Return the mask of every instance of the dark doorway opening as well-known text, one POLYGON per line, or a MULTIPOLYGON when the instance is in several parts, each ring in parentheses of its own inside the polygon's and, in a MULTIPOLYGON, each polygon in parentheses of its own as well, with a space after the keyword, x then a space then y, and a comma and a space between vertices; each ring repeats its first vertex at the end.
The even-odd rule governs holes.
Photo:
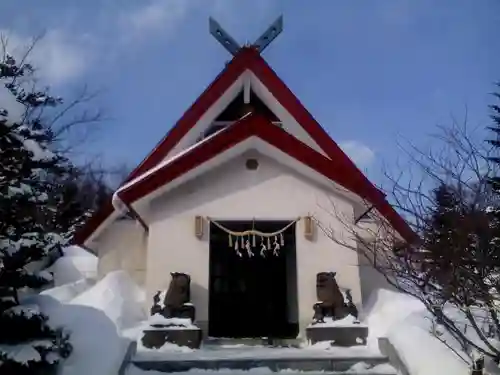
MULTIPOLYGON (((265 257, 260 256, 260 237, 256 238, 257 246, 252 249, 256 256, 250 257, 243 250, 241 258, 229 244, 229 237, 227 233, 212 223, 210 227, 210 265, 209 302, 209 336, 214 337, 241 338, 261 337, 278 338, 295 338, 298 333, 297 306, 296 245, 294 224, 283 233, 284 245, 279 251, 279 256, 274 256, 272 250, 268 250, 265 257)), ((288 221, 219 221, 221 225, 230 230, 239 232, 254 228, 266 233, 278 231, 291 222, 288 221)))

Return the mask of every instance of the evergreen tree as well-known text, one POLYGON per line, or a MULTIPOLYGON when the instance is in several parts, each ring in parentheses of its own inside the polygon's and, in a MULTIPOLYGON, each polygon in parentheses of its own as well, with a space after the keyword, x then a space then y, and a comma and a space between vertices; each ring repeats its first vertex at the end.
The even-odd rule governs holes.
POLYGON ((23 306, 20 301, 20 292, 41 287, 51 279, 51 275, 44 272, 35 273, 27 271, 27 266, 42 259, 51 252, 60 251, 65 244, 64 233, 59 231, 47 231, 47 224, 54 216, 55 208, 49 204, 59 192, 58 188, 52 182, 67 175, 70 167, 68 160, 50 150, 53 136, 49 129, 44 128, 41 117, 31 115, 45 108, 57 105, 61 100, 38 91, 28 92, 23 89, 22 79, 33 72, 29 65, 18 65, 15 59, 7 55, 0 62, 0 80, 15 99, 25 110, 23 115, 16 118, 8 114, 10 108, 0 108, 0 310, 0 374, 49 374, 56 369, 57 364, 71 352, 68 336, 59 329, 52 328, 48 323, 48 318, 34 307, 23 306))
MULTIPOLYGON (((459 306, 484 306, 491 307, 498 302, 497 292, 491 289, 492 285, 499 286, 500 263, 500 221, 498 216, 490 206, 485 209, 484 205, 476 201, 468 201, 456 188, 443 184, 433 191, 433 205, 430 209, 429 215, 423 235, 423 245, 422 268, 423 292, 430 292, 429 296, 437 304, 442 304, 451 300, 459 306), (431 287, 426 290, 426 283, 432 283, 431 287)), ((481 198, 488 202, 490 198, 486 196, 481 198)))
POLYGON ((431 207, 423 229, 423 249, 421 254, 423 258, 422 266, 422 270, 425 275, 424 284, 430 282, 437 283, 441 285, 450 284, 452 278, 454 259, 461 252, 461 233, 457 230, 461 224, 460 205, 461 203, 452 187, 442 184, 432 191, 433 206, 431 207))
MULTIPOLYGON (((500 95, 500 91, 493 94, 496 99, 499 103, 490 105, 491 113, 491 118, 493 122, 492 126, 488 127, 495 135, 495 139, 491 139, 487 141, 497 150, 500 150, 500 95)), ((493 188, 496 192, 500 192, 500 176, 490 176, 490 182, 493 188)), ((499 156, 490 157, 490 161, 500 167, 500 154, 499 156)), ((500 81, 497 85, 500 90, 500 81)))

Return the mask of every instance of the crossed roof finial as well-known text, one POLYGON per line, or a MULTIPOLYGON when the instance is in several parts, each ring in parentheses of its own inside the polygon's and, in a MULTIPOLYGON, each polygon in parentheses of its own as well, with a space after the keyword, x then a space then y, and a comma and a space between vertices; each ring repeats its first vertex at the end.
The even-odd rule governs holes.
MULTIPOLYGON (((224 48, 234 56, 237 54, 241 47, 220 25, 216 20, 211 17, 209 19, 209 28, 210 32, 220 44, 222 44, 224 48)), ((283 30, 283 16, 279 16, 271 25, 251 46, 255 48, 260 54, 283 30)))

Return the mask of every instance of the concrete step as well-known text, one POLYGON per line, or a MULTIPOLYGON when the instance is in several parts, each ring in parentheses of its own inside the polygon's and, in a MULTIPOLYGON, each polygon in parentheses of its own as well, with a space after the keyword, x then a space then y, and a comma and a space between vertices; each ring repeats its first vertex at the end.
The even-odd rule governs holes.
MULTIPOLYGON (((299 373, 302 375, 398 375, 395 369, 390 366, 386 367, 377 366, 370 369, 365 369, 342 371, 308 371, 299 373)), ((258 368, 256 374, 261 375, 275 375, 280 374, 269 369, 269 372, 265 371, 264 369, 258 368)), ((231 370, 231 375, 250 375, 253 373, 246 370, 231 370)), ((126 371, 124 375, 139 375, 138 368, 132 365, 133 366, 126 371)), ((201 374, 206 375, 202 372, 198 373, 192 370, 188 374, 193 375, 201 374)), ((222 374, 228 374, 228 370, 222 372, 222 374)), ((148 375, 147 371, 144 375, 148 375)), ((178 373, 179 375, 182 373, 178 373)))
POLYGON ((270 373, 288 369, 290 370, 305 371, 313 373, 318 372, 342 373, 347 371, 351 374, 355 374, 356 367, 363 363, 363 374, 375 373, 379 374, 393 375, 397 373, 388 363, 388 358, 381 356, 375 357, 360 357, 351 356, 347 357, 320 358, 316 357, 248 358, 223 358, 219 359, 215 358, 206 359, 200 358, 195 358, 187 360, 165 360, 158 358, 154 360, 140 359, 133 359, 132 364, 143 370, 153 370, 167 373, 192 371, 195 370, 218 370, 222 369, 239 370, 247 370, 259 368, 268 368, 270 373))
POLYGON ((250 347, 254 346, 277 347, 283 347, 298 348, 305 341, 301 339, 278 339, 256 338, 239 339, 227 338, 208 338, 203 341, 203 348, 221 347, 242 346, 250 347))
POLYGON ((203 347, 214 346, 234 346, 238 345, 249 346, 263 346, 286 347, 299 347, 305 340, 299 339, 278 339, 274 338, 270 339, 266 338, 243 338, 239 339, 231 338, 208 338, 203 341, 203 347))

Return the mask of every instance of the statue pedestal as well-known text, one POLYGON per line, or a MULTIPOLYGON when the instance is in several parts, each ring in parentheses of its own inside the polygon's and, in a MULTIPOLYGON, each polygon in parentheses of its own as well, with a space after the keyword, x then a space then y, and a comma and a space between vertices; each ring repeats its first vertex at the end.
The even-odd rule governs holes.
POLYGON ((156 314, 149 318, 149 327, 143 331, 143 336, 141 339, 143 346, 150 349, 157 349, 164 345, 167 342, 181 346, 186 346, 195 349, 201 347, 202 337, 202 330, 192 323, 191 319, 181 318, 166 318, 158 314, 156 314))
POLYGON ((141 340, 144 347, 152 349, 158 349, 168 342, 180 346, 185 346, 193 349, 197 349, 201 346, 202 338, 202 331, 199 327, 189 328, 177 327, 157 328, 153 328, 144 330, 144 334, 141 340))
POLYGON ((368 327, 362 324, 336 325, 334 321, 326 323, 320 323, 306 327, 306 336, 308 341, 312 344, 325 341, 331 341, 333 346, 338 346, 345 347, 366 345, 368 334, 368 327))

